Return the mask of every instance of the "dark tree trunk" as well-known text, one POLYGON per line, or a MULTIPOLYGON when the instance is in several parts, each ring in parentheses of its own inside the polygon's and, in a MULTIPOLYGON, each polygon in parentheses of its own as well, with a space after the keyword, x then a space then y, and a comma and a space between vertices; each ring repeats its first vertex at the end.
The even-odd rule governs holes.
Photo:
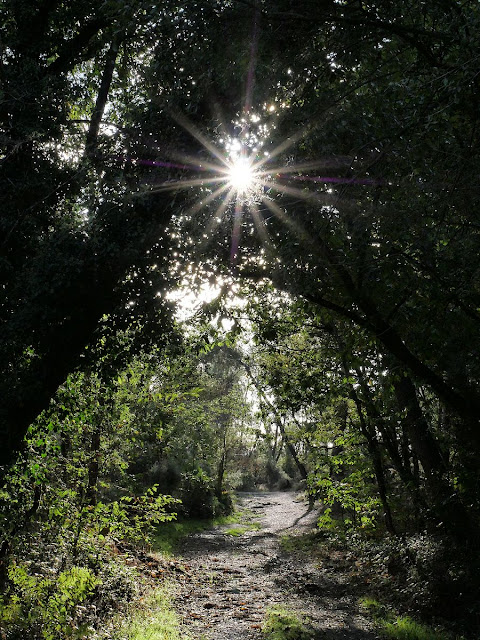
POLYGON ((474 524, 459 496, 448 480, 448 469, 437 441, 432 434, 420 406, 412 380, 406 375, 401 375, 393 380, 396 398, 403 415, 402 419, 409 437, 413 449, 423 469, 425 477, 425 484, 430 508, 435 520, 435 527, 441 526, 457 539, 473 542, 477 535, 474 524))
POLYGON ((113 41, 106 55, 105 63, 100 86, 95 105, 92 115, 89 128, 86 136, 85 153, 86 158, 95 156, 100 125, 106 106, 115 68, 119 47, 117 41, 113 41))
POLYGON ((15 382, 5 375, 0 390, 3 400, 0 410, 0 485, 9 467, 15 460, 29 426, 48 405, 59 386, 81 362, 85 347, 95 340, 95 331, 103 315, 114 312, 119 302, 118 286, 127 272, 145 253, 163 232, 172 215, 168 197, 156 194, 155 200, 139 199, 134 210, 112 207, 109 213, 112 223, 110 231, 115 234, 111 244, 102 230, 104 246, 110 247, 108 257, 97 254, 100 250, 93 239, 96 235, 95 222, 91 231, 92 239, 85 243, 79 238, 78 255, 73 267, 67 257, 68 247, 64 248, 66 255, 59 254, 60 245, 53 238, 51 252, 57 252, 59 271, 57 288, 52 282, 45 296, 26 302, 11 319, 12 331, 17 327, 32 327, 32 336, 37 340, 35 347, 39 357, 32 359, 29 367, 19 373, 15 382), (50 316, 45 320, 45 309, 50 316))
POLYGON ((362 404, 354 387, 350 384, 350 394, 356 406, 357 414, 359 418, 361 431, 367 441, 368 448, 372 461, 380 499, 382 504, 384 520, 387 531, 392 535, 396 535, 396 531, 387 495, 387 487, 383 462, 381 452, 374 428, 372 429, 365 418, 363 411, 362 404))
POLYGON ((222 451, 217 471, 216 492, 217 497, 220 499, 223 490, 223 486, 226 464, 226 427, 223 428, 223 434, 222 451))
POLYGON ((305 297, 318 306, 330 309, 354 322, 374 335, 380 344, 418 379, 430 386, 437 396, 461 418, 461 436, 475 452, 480 452, 480 428, 479 424, 480 408, 480 400, 475 389, 470 388, 459 390, 439 373, 427 365, 421 358, 411 351, 394 326, 385 319, 371 296, 354 282, 343 261, 322 237, 315 237, 315 245, 311 238, 305 235, 305 241, 309 242, 313 254, 335 274, 339 285, 358 311, 343 307, 320 296, 310 294, 305 297))
POLYGON ((282 435, 282 438, 287 449, 291 455, 296 465, 302 479, 303 480, 307 480, 308 476, 307 470, 305 466, 298 456, 297 452, 288 435, 285 430, 284 426, 280 418, 279 425, 280 431, 282 435))

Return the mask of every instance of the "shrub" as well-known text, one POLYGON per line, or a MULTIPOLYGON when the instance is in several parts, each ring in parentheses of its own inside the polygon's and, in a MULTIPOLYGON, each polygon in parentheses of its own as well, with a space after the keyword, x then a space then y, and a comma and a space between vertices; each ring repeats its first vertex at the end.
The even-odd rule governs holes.
POLYGON ((26 566, 13 564, 8 569, 9 589, 1 602, 0 611, 0 620, 3 627, 8 627, 11 638, 24 638, 26 632, 30 638, 41 638, 45 640, 55 640, 65 638, 75 639, 83 637, 86 629, 85 614, 86 609, 80 605, 91 598, 100 581, 88 568, 75 566, 54 576, 30 575, 26 566))

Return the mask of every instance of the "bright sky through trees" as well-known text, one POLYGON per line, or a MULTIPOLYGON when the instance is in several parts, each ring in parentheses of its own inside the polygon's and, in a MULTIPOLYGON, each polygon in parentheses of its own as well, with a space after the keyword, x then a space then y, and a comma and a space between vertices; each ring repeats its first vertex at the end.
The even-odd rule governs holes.
POLYGON ((275 469, 298 478, 331 509, 322 524, 368 533, 368 542, 390 535, 392 554, 383 545, 378 562, 403 565, 391 575, 382 566, 378 594, 388 582, 403 608, 478 621, 480 500, 480 249, 479 2, 446 0, 440 2, 321 0, 176 1, 3 0, 0 57, 0 320, 0 478, 0 583, 8 590, 1 594, 0 623, 8 621, 7 637, 66 640, 91 625, 109 630, 110 601, 122 607, 130 588, 111 590, 122 555, 112 551, 123 537, 132 535, 132 510, 143 504, 151 525, 149 493, 152 483, 211 513, 225 503, 223 489, 276 484, 275 469), (251 404, 262 426, 255 444, 260 457, 250 456, 251 417, 241 376, 259 391, 251 404), (62 606, 75 590, 78 602, 62 606), (247 435, 236 438, 240 423, 247 435))
POLYGON ((228 175, 230 185, 236 190, 237 194, 243 194, 254 187, 256 176, 251 163, 246 157, 240 156, 234 159, 228 175))

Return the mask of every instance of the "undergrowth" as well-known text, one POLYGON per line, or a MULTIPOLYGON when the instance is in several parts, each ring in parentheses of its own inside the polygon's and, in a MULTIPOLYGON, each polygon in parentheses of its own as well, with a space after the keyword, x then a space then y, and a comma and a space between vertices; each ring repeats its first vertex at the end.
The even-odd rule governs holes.
POLYGON ((302 536, 284 536, 280 542, 283 552, 307 555, 332 576, 337 572, 348 573, 350 589, 359 597, 367 595, 372 598, 378 598, 399 614, 388 619, 383 626, 384 633, 396 640, 442 640, 453 637, 477 639, 480 616, 478 600, 478 557, 470 556, 453 542, 448 543, 444 538, 426 533, 390 538, 368 538, 356 532, 317 532, 302 536), (446 630, 443 636, 437 628, 446 630))
POLYGON ((280 546, 282 550, 288 553, 297 552, 303 552, 314 553, 319 550, 320 545, 325 541, 325 534, 316 531, 302 535, 282 535, 280 541, 280 546))
POLYGON ((219 516, 215 518, 203 519, 181 519, 174 521, 162 523, 159 525, 153 538, 152 546, 152 550, 166 556, 171 556, 177 551, 179 546, 183 539, 192 534, 210 529, 217 526, 222 526, 233 525, 229 528, 224 530, 225 535, 239 536, 243 535, 246 531, 260 529, 260 524, 254 520, 259 517, 250 510, 237 506, 234 512, 229 515, 219 516))
POLYGON ((313 636, 311 632, 306 627, 303 620, 294 612, 282 606, 276 605, 268 609, 266 613, 265 620, 262 626, 262 632, 266 640, 311 640, 313 636))
POLYGON ((173 587, 168 583, 164 583, 161 588, 156 589, 151 595, 147 597, 130 617, 127 622, 123 622, 110 636, 98 636, 98 640, 135 640, 190 640, 190 636, 183 631, 179 620, 173 608, 171 594, 173 587))
POLYGON ((445 631, 436 629, 412 619, 411 617, 398 615, 391 610, 374 599, 368 598, 362 598, 360 601, 361 608, 367 612, 377 625, 384 637, 393 640, 464 640, 463 637, 453 635, 445 631))

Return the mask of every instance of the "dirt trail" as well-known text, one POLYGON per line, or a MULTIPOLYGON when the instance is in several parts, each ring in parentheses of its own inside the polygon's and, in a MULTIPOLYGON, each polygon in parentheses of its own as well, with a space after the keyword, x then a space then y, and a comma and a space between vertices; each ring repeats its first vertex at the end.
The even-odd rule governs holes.
POLYGON ((320 565, 306 558, 307 554, 286 553, 280 549, 280 538, 285 535, 301 535, 313 530, 316 517, 299 495, 290 492, 252 493, 241 494, 240 507, 258 515, 259 529, 248 531, 238 537, 224 534, 227 527, 220 527, 194 535, 186 540, 181 551, 181 561, 186 569, 177 600, 177 608, 190 634, 197 638, 212 640, 258 640, 266 609, 272 605, 280 604, 305 616, 316 637, 334 640, 377 640, 377 636, 366 619, 359 614, 357 602, 358 597, 349 580, 349 567, 344 558, 325 558, 320 565))

